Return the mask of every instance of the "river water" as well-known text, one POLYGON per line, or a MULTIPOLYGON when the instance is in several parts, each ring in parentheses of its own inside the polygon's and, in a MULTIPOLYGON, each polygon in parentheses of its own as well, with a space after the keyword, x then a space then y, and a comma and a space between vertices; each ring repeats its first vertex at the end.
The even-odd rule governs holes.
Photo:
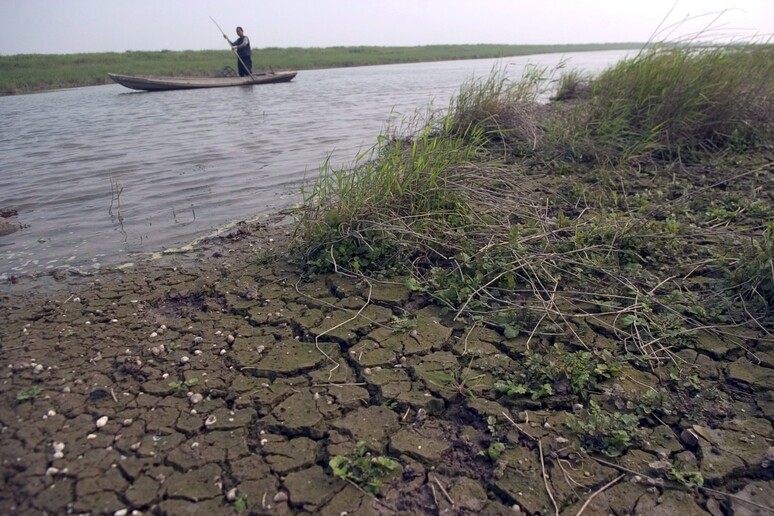
POLYGON ((293 206, 299 202, 302 182, 314 178, 327 158, 336 166, 350 164, 358 153, 371 147, 380 133, 432 108, 444 110, 465 80, 488 76, 494 68, 518 80, 527 65, 552 68, 562 61, 569 67, 595 73, 613 64, 626 55, 624 51, 537 55, 495 60, 473 60, 301 71, 292 83, 231 88, 159 92, 134 92, 116 84, 0 98, 0 209, 16 209, 18 216, 10 220, 23 226, 20 231, 0 238, 0 279, 39 274, 62 268, 88 272, 100 267, 136 260, 139 256, 174 248, 226 227, 230 222, 251 219, 293 206))

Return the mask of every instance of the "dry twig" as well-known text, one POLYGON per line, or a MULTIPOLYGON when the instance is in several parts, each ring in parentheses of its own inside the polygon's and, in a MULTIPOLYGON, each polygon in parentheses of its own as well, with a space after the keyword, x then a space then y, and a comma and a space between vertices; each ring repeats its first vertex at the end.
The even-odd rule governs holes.
POLYGON ((620 475, 600 488, 589 496, 589 497, 580 509, 576 514, 576 516, 581 516, 581 515, 592 501, 594 497, 603 492, 607 489, 612 486, 626 476, 626 473, 620 475))

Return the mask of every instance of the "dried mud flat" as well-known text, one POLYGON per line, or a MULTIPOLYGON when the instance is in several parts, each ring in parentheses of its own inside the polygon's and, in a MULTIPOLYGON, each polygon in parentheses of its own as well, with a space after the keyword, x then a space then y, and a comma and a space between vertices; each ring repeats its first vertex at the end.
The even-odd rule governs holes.
MULTIPOLYGON (((88 278, 64 278, 52 290, 15 288, 1 300, 3 375, 0 385, 1 477, 0 511, 4 514, 404 514, 720 514, 769 514, 774 506, 774 428, 774 353, 748 331, 722 339, 707 334, 695 348, 678 353, 706 385, 724 385, 732 396, 713 400, 691 399, 716 425, 700 425, 683 412, 642 431, 642 444, 615 458, 583 454, 563 421, 581 406, 507 402, 492 395, 493 371, 505 370, 526 352, 527 338, 508 339, 491 329, 470 329, 452 321, 437 308, 397 283, 370 283, 331 274, 306 283, 283 257, 287 226, 244 226, 187 253, 88 278), (374 497, 331 474, 329 458, 350 453, 362 441, 374 455, 387 455, 400 464, 374 497), (703 475, 705 488, 690 488, 664 477, 664 464, 677 459, 703 475), (393 317, 414 316, 414 331, 396 331, 393 317), (495 461, 486 456, 495 434, 506 445, 495 461), (438 382, 438 372, 455 372, 455 383, 438 382)), ((631 369, 608 384, 607 396, 632 401, 659 380, 652 373, 631 369)), ((601 348, 612 338, 602 317, 576 329, 601 348)))

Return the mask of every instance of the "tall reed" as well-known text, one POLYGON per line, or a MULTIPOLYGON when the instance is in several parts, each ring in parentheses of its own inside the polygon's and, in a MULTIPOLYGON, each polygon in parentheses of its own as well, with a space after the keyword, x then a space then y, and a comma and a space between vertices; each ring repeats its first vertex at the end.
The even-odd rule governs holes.
POLYGON ((575 140, 562 143, 586 142, 579 153, 596 156, 600 161, 614 163, 635 159, 654 159, 658 160, 689 159, 697 152, 726 150, 730 147, 744 147, 756 145, 771 136, 774 119, 774 45, 752 45, 703 47, 659 45, 643 51, 633 58, 624 60, 604 72, 594 81, 591 102, 580 106, 574 116, 575 126, 561 136, 575 140))

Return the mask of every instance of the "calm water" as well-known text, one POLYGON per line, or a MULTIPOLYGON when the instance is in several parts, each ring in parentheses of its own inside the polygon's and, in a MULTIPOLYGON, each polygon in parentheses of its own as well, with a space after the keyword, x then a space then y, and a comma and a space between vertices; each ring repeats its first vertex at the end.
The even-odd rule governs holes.
POLYGON ((25 229, 0 239, 0 280, 13 275, 37 274, 62 267, 84 270, 135 260, 137 256, 179 246, 224 227, 231 221, 250 219, 295 205, 300 199, 299 188, 305 178, 315 177, 326 157, 334 164, 349 164, 360 151, 369 148, 386 126, 393 126, 430 106, 444 109, 465 79, 488 76, 493 67, 504 67, 509 76, 519 79, 526 64, 553 66, 565 58, 569 66, 594 73, 614 63, 626 54, 618 51, 510 58, 503 60, 477 60, 302 71, 292 83, 251 87, 145 93, 112 85, 0 98, 0 208, 14 208, 19 216, 12 221, 23 224, 25 229))

